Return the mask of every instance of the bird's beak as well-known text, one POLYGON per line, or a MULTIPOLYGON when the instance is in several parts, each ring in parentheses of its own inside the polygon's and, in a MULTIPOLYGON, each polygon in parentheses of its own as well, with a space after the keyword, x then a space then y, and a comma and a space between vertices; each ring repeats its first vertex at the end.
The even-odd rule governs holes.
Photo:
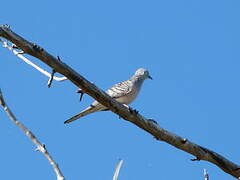
POLYGON ((154 79, 149 75, 148 78, 152 80, 154 79))

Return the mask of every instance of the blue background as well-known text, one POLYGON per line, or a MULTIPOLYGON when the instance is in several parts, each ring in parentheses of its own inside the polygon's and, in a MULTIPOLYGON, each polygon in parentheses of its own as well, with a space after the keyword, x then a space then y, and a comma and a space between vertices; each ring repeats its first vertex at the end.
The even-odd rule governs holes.
MULTIPOLYGON (((66 1, 30 1, 1 1, 1 24, 9 24, 13 30, 27 39, 38 44, 54 55, 59 55, 63 61, 75 69, 86 78, 104 90, 116 83, 129 78, 137 68, 143 67, 149 70, 154 80, 145 82, 141 94, 131 106, 139 110, 141 114, 148 118, 156 119, 161 126, 166 129, 223 155, 236 163, 240 163, 239 128, 240 87, 239 82, 240 52, 240 39, 239 12, 240 0, 203 0, 199 1, 183 0, 156 1, 130 0, 116 1, 112 0, 66 1)), ((167 180, 178 179, 203 179, 203 168, 208 169, 210 178, 220 180, 233 179, 230 175, 226 174, 214 165, 204 161, 196 162, 189 161, 194 157, 165 143, 156 141, 152 136, 128 122, 121 119, 111 112, 100 112, 85 117, 67 126, 63 122, 89 105, 94 99, 85 95, 83 101, 79 103, 79 96, 75 93, 76 87, 68 81, 64 82, 53 82, 53 86, 49 90, 46 85, 48 78, 24 63, 4 48, 0 48, 0 86, 7 102, 18 119, 22 122, 45 144, 67 179, 96 179, 101 180, 112 179, 115 166, 119 158, 125 159, 118 179, 163 179, 167 180)), ((9 121, 4 112, 0 109, 0 135, 1 139, 0 160, 0 179, 56 179, 52 168, 42 154, 34 151, 35 147, 27 138, 13 123, 9 121)), ((48 67, 36 59, 30 57, 34 62, 51 71, 48 67)))

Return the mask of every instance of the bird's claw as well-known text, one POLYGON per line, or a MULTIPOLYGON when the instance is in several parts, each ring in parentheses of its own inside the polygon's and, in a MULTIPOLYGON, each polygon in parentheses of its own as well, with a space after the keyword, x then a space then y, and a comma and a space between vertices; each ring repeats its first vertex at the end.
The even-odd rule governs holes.
POLYGON ((156 121, 153 119, 148 119, 148 121, 157 125, 158 125, 157 121, 156 121))
POLYGON ((33 49, 39 52, 43 51, 44 49, 38 45, 37 44, 33 44, 33 49))
POLYGON ((129 110, 131 114, 138 114, 140 112, 135 109, 131 109, 133 108, 129 107, 129 110))

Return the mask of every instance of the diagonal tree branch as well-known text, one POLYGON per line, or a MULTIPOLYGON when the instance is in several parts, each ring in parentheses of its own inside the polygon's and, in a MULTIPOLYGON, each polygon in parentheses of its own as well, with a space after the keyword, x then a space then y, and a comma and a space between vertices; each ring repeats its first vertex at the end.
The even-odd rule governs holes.
POLYGON ((47 150, 45 145, 41 143, 33 133, 28 129, 19 121, 16 118, 9 108, 5 102, 0 88, 0 104, 8 116, 10 120, 18 126, 32 142, 37 146, 37 150, 41 152, 42 152, 45 157, 49 162, 52 166, 56 174, 57 178, 57 180, 63 180, 65 179, 62 173, 57 164, 53 159, 47 150))
POLYGON ((33 43, 31 43, 12 31, 8 26, 0 26, 0 36, 10 41, 16 45, 20 49, 24 51, 24 52, 37 58, 48 65, 52 68, 57 72, 60 73, 66 77, 82 90, 85 94, 86 93, 108 108, 113 112, 117 114, 126 120, 132 123, 154 136, 157 140, 161 140, 175 147, 191 154, 197 158, 192 160, 203 160, 208 161, 216 165, 224 171, 229 174, 237 178, 240 178, 240 166, 230 161, 224 157, 217 153, 194 143, 185 138, 176 135, 160 127, 154 120, 148 119, 142 116, 138 113, 134 113, 126 107, 109 96, 103 91, 98 88, 83 77, 70 67, 57 59, 42 48, 33 43))

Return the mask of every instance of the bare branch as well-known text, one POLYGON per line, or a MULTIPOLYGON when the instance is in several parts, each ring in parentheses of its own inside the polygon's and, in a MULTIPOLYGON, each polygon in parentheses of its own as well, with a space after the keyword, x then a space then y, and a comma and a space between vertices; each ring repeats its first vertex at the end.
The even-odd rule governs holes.
POLYGON ((52 81, 54 77, 54 75, 56 71, 53 69, 51 75, 51 76, 48 81, 47 86, 48 84, 48 88, 50 88, 52 83, 52 81))
POLYGON ((204 180, 209 180, 209 176, 207 171, 208 170, 204 169, 204 180))
POLYGON ((0 39, 0 43, 1 42, 3 43, 3 47, 7 48, 9 50, 15 54, 15 55, 21 59, 26 63, 36 69, 40 72, 48 77, 53 79, 57 81, 63 81, 68 79, 65 77, 61 77, 53 76, 51 75, 53 74, 49 73, 32 62, 24 56, 23 57, 24 51, 20 51, 14 50, 18 47, 17 46, 13 44, 11 47, 7 42, 8 41, 4 41, 0 39))
POLYGON ((57 178, 57 180, 63 180, 65 179, 62 173, 57 164, 53 159, 47 150, 45 145, 41 143, 33 133, 24 126, 24 124, 23 124, 15 118, 14 114, 13 114, 5 102, 0 88, 0 104, 3 108, 6 113, 11 121, 17 125, 25 134, 37 147, 36 150, 42 152, 45 157, 49 162, 52 166, 56 174, 57 178))
POLYGON ((117 164, 115 170, 113 178, 113 180, 118 180, 119 173, 122 165, 123 164, 123 160, 120 160, 117 164))
POLYGON ((230 161, 224 157, 217 153, 194 143, 185 138, 176 135, 160 127, 154 120, 145 118, 139 113, 131 113, 127 107, 113 99, 103 91, 98 88, 87 80, 82 76, 75 71, 70 67, 57 59, 42 48, 37 46, 33 43, 29 42, 15 33, 8 27, 4 26, 0 26, 0 36, 10 41, 26 53, 35 57, 39 59, 48 65, 52 68, 66 77, 82 90, 85 94, 86 93, 92 97, 112 111, 120 116, 124 119, 134 124, 140 128, 153 135, 157 140, 161 140, 175 147, 191 154, 195 156, 197 160, 203 160, 208 161, 216 165, 224 171, 229 174, 237 178, 240 178, 240 166, 230 161))

